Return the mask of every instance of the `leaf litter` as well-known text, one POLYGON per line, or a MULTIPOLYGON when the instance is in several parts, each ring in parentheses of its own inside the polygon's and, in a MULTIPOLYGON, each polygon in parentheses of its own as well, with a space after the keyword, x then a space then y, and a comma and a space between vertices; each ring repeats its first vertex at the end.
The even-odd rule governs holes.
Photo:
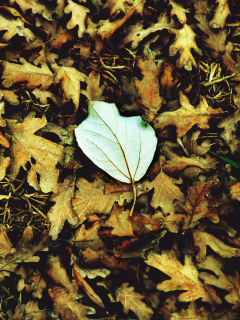
POLYGON ((239 172, 240 151, 239 128, 239 3, 233 0, 143 1, 77 1, 73 0, 52 2, 42 1, 2 0, 0 10, 0 43, 2 71, 0 111, 0 315, 2 319, 165 319, 193 318, 198 319, 239 319, 240 312, 238 259, 240 255, 238 212, 240 199, 239 172))

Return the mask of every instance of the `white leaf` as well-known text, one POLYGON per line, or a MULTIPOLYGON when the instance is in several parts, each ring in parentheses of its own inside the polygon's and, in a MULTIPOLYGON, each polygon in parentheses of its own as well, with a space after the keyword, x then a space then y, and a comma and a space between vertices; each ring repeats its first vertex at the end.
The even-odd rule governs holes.
POLYGON ((126 117, 121 116, 116 106, 112 103, 100 102, 93 101, 89 103, 89 116, 75 130, 76 138, 79 146, 83 151, 95 164, 117 180, 127 183, 137 181, 143 177, 147 170, 153 158, 156 149, 157 141, 154 130, 150 125, 145 123, 140 116, 126 117))

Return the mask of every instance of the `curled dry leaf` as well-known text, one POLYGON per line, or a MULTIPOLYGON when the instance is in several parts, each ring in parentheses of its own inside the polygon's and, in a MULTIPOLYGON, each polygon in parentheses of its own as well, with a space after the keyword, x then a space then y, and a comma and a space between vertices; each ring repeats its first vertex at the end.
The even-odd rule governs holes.
POLYGON ((154 252, 150 252, 147 257, 145 263, 167 274, 172 279, 163 281, 157 285, 157 289, 166 292, 176 290, 183 290, 186 292, 179 294, 178 300, 182 302, 187 302, 194 301, 200 298, 203 301, 210 303, 214 307, 216 303, 221 303, 221 300, 213 289, 204 285, 199 278, 197 269, 193 262, 191 257, 186 255, 184 266, 178 261, 175 253, 172 249, 168 251, 163 251, 161 255, 154 252))
POLYGON ((122 304, 124 313, 126 314, 131 310, 136 314, 139 320, 150 320, 152 317, 154 312, 153 311, 146 303, 142 301, 145 298, 141 294, 134 291, 134 287, 133 286, 129 287, 129 283, 123 283, 116 291, 116 301, 120 301, 122 304))
POLYGON ((46 268, 46 272, 49 277, 54 281, 54 283, 65 288, 68 292, 77 294, 78 290, 78 285, 75 279, 71 280, 70 279, 65 268, 61 265, 60 257, 58 256, 49 255, 48 258, 46 268))

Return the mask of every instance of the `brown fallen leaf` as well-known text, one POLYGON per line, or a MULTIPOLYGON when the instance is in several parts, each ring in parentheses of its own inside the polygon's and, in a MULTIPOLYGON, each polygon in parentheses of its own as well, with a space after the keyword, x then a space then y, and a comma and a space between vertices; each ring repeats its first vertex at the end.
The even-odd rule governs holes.
POLYGON ((183 310, 177 313, 172 313, 170 320, 186 319, 203 320, 207 320, 211 319, 211 315, 209 311, 205 310, 207 309, 203 307, 199 308, 197 308, 196 304, 193 300, 185 311, 183 308, 183 310))
POLYGON ((76 215, 73 210, 71 202, 74 195, 75 181, 75 176, 68 176, 62 184, 58 184, 58 192, 51 195, 50 201, 54 201, 55 203, 48 212, 48 216, 51 226, 49 234, 51 235, 53 240, 56 240, 60 231, 61 231, 66 220, 67 220, 70 225, 75 226, 78 222, 76 215))
POLYGON ((227 18, 229 14, 231 14, 228 2, 228 0, 216 0, 216 4, 217 2, 218 4, 215 10, 213 18, 209 23, 209 25, 213 28, 219 28, 223 29, 224 26, 227 18))
POLYGON ((117 288, 116 293, 116 301, 120 301, 121 302, 123 306, 123 310, 125 314, 128 314, 129 310, 132 310, 137 316, 139 320, 150 320, 152 317, 154 312, 153 311, 146 303, 142 301, 145 298, 139 293, 134 291, 135 288, 133 286, 129 287, 129 283, 124 283, 119 287, 117 288))
POLYGON ((84 288, 83 289, 84 291, 91 300, 98 305, 103 308, 105 308, 103 303, 101 299, 91 287, 87 282, 87 281, 83 279, 83 278, 80 274, 80 267, 76 264, 74 264, 73 267, 73 273, 78 284, 79 285, 84 288))
POLYGON ((131 222, 131 220, 129 216, 129 210, 124 211, 123 207, 118 206, 115 202, 114 204, 110 216, 104 223, 104 227, 108 227, 112 228, 111 233, 112 235, 123 236, 133 236, 133 232, 131 222))
POLYGON ((43 90, 47 90, 52 83, 54 83, 54 75, 46 64, 42 64, 40 68, 31 64, 21 57, 19 60, 21 64, 11 63, 7 61, 3 61, 3 75, 2 79, 4 79, 2 83, 4 87, 9 88, 15 83, 22 82, 27 82, 27 88, 33 89, 39 86, 43 90))
POLYGON ((102 95, 105 88, 105 85, 101 85, 100 87, 100 78, 101 80, 100 74, 92 70, 88 76, 86 80, 87 86, 86 90, 82 90, 82 92, 81 93, 87 97, 89 101, 101 101, 105 99, 103 95, 102 95))
POLYGON ((180 294, 177 299, 181 302, 187 302, 194 301, 200 298, 203 301, 207 302, 211 304, 212 308, 215 308, 215 303, 219 304, 222 302, 216 293, 214 289, 209 286, 204 285, 202 281, 199 278, 197 269, 193 262, 191 257, 186 255, 184 266, 178 261, 175 253, 172 249, 168 251, 163 251, 160 255, 154 252, 150 252, 147 257, 145 263, 167 274, 172 279, 163 281, 157 285, 157 289, 166 292, 176 290, 184 290, 185 292, 180 294))
POLYGON ((6 228, 4 225, 0 225, 0 256, 1 258, 5 258, 6 256, 14 254, 16 251, 7 235, 6 228))
POLYGON ((90 307, 84 305, 80 303, 78 299, 78 295, 75 293, 70 293, 66 291, 66 290, 62 288, 54 287, 53 289, 49 289, 48 292, 53 301, 54 311, 55 314, 60 314, 62 320, 74 319, 75 320, 90 320, 87 316, 88 312, 92 311, 91 310, 90 307))
POLYGON ((90 11, 87 7, 80 5, 76 3, 71 0, 68 0, 68 5, 65 7, 64 12, 67 13, 71 13, 72 15, 71 19, 68 21, 67 26, 68 29, 71 29, 78 25, 78 37, 81 38, 82 38, 86 28, 85 23, 86 16, 90 11))
POLYGON ((140 96, 141 100, 142 107, 149 123, 155 118, 157 114, 164 102, 164 98, 160 96, 159 91, 159 84, 158 80, 161 68, 160 64, 156 65, 154 59, 156 54, 150 50, 145 49, 145 60, 138 59, 137 65, 141 72, 142 76, 142 80, 135 80, 134 83, 140 96))
MULTIPOLYGON (((5 104, 2 100, 2 102, 0 102, 0 127, 6 127, 6 122, 2 117, 1 115, 5 113, 5 104)), ((1 132, 0 133, 0 143, 3 147, 8 148, 10 147, 10 143, 9 142, 1 132)))
POLYGON ((24 288, 26 292, 31 292, 34 299, 35 298, 41 299, 43 295, 44 290, 47 288, 47 284, 41 272, 37 269, 33 268, 29 268, 21 266, 20 269, 17 270, 16 274, 21 275, 21 279, 19 279, 17 286, 17 291, 22 291, 24 288))
POLYGON ((163 62, 161 65, 161 72, 159 81, 160 85, 160 92, 161 94, 166 96, 166 98, 170 98, 173 90, 176 86, 179 80, 179 79, 174 73, 175 68, 174 65, 168 62, 163 62))
POLYGON ((0 14, 0 29, 1 31, 5 31, 2 37, 2 41, 6 42, 10 41, 15 35, 17 35, 25 37, 28 42, 34 41, 35 37, 35 36, 32 31, 24 26, 24 22, 21 18, 17 18, 17 20, 10 18, 8 18, 0 14))
POLYGON ((30 9, 31 10, 33 14, 37 14, 37 13, 43 16, 44 18, 48 20, 52 20, 51 13, 48 8, 48 7, 43 4, 37 0, 27 0, 29 1, 21 0, 9 0, 10 4, 12 5, 15 3, 17 3, 21 9, 25 14, 28 9, 30 9))
POLYGON ((11 160, 9 168, 10 174, 14 179, 22 166, 26 171, 27 169, 26 165, 28 161, 31 165, 31 167, 28 173, 28 183, 37 190, 41 190, 44 192, 57 192, 58 188, 57 183, 59 171, 56 167, 57 163, 63 163, 64 159, 64 147, 34 134, 38 130, 47 124, 46 118, 29 118, 21 123, 16 120, 6 119, 8 130, 12 138, 11 147, 11 160), (38 173, 40 176, 40 182, 38 182, 37 175, 38 173))
POLYGON ((190 12, 189 11, 189 10, 183 8, 182 4, 180 4, 178 3, 173 0, 169 0, 169 3, 172 7, 171 12, 170 14, 172 18, 175 14, 176 15, 180 23, 185 24, 187 20, 186 13, 190 12))
POLYGON ((83 223, 87 218, 88 215, 94 213, 100 213, 109 214, 112 208, 115 201, 117 201, 120 206, 123 205, 124 201, 130 202, 133 198, 132 189, 130 185, 115 181, 108 180, 104 179, 104 176, 96 173, 94 182, 89 182, 83 178, 78 178, 76 183, 76 187, 78 188, 72 201, 74 211, 78 217, 79 223, 83 223))
POLYGON ((89 248, 96 249, 96 250, 102 247, 103 247, 103 243, 101 239, 98 234, 98 231, 102 224, 98 221, 96 221, 90 228, 86 230, 84 224, 82 224, 80 228, 77 229, 74 235, 70 241, 71 242, 76 246, 82 248, 89 248))
POLYGON ((56 83, 61 83, 61 87, 63 92, 64 100, 65 98, 64 102, 68 100, 72 99, 75 106, 75 112, 78 110, 79 104, 80 95, 81 91, 81 87, 80 82, 85 82, 87 78, 87 76, 75 68, 71 67, 67 67, 59 66, 56 64, 51 65, 56 73, 55 79, 56 83))
POLYGON ((65 288, 69 293, 73 293, 77 294, 78 290, 78 285, 75 279, 70 280, 70 279, 66 270, 61 264, 60 257, 58 256, 49 255, 48 258, 46 266, 46 272, 49 277, 54 281, 54 283, 65 288))
POLYGON ((193 166, 198 167, 202 169, 207 172, 208 172, 212 169, 216 169, 217 160, 208 155, 204 158, 193 154, 189 157, 180 156, 177 154, 172 152, 169 148, 163 146, 162 151, 163 155, 167 158, 167 160, 163 165, 162 167, 164 171, 170 174, 172 174, 180 171, 184 169, 188 166, 193 166))
POLYGON ((169 48, 169 55, 171 56, 175 56, 179 51, 179 57, 177 61, 177 67, 180 68, 184 67, 186 70, 190 71, 192 70, 192 66, 197 67, 196 61, 191 53, 191 49, 193 49, 201 56, 202 52, 197 46, 195 40, 196 35, 193 31, 189 25, 185 24, 184 25, 182 29, 176 29, 172 28, 171 27, 170 32, 175 34, 176 36, 174 42, 169 48))
POLYGON ((18 99, 18 95, 17 94, 16 95, 14 91, 10 90, 6 90, 0 89, 0 96, 2 96, 2 100, 6 101, 13 105, 18 105, 19 103, 18 99))
POLYGON ((211 256, 207 256, 205 260, 197 264, 198 269, 206 269, 211 271, 211 273, 207 272, 200 272, 199 277, 203 280, 205 284, 213 286, 220 288, 229 292, 224 298, 228 303, 233 304, 232 309, 239 310, 240 306, 240 283, 239 274, 236 270, 234 275, 227 274, 223 271, 224 267, 224 260, 219 258, 212 255, 211 256))
POLYGON ((230 190, 231 198, 240 201, 240 182, 237 182, 237 183, 233 185, 229 188, 230 190))
POLYGON ((198 249, 199 251, 196 257, 197 261, 199 262, 203 261, 206 257, 207 250, 207 246, 208 246, 219 255, 224 258, 240 257, 240 248, 237 248, 231 247, 227 245, 223 242, 214 236, 206 232, 202 232, 196 229, 192 229, 194 244, 198 249))
POLYGON ((160 206, 164 214, 173 214, 175 211, 174 200, 183 201, 184 201, 184 195, 181 191, 179 187, 175 184, 177 181, 171 177, 166 174, 162 169, 161 171, 154 180, 150 182, 148 181, 144 181, 142 185, 145 191, 149 191, 154 188, 154 192, 151 201, 151 206, 156 209, 160 206))
POLYGON ((221 136, 230 149, 233 154, 235 154, 239 149, 240 144, 240 140, 237 132, 238 124, 240 120, 240 109, 237 109, 233 114, 228 116, 227 118, 223 120, 218 124, 218 128, 224 129, 222 133, 221 132, 221 136))
POLYGON ((187 219, 186 217, 184 229, 195 226, 198 222, 199 219, 208 217, 213 223, 219 223, 219 212, 218 208, 221 204, 221 200, 215 198, 211 195, 211 191, 218 188, 220 186, 220 182, 215 178, 211 178, 206 182, 197 182, 197 184, 193 186, 188 188, 187 199, 184 205, 179 203, 180 212, 185 212, 189 215, 187 219))
POLYGON ((46 231, 42 233, 41 238, 34 242, 32 241, 33 237, 33 231, 32 227, 28 226, 24 230, 22 238, 18 242, 14 251, 12 255, 7 256, 0 259, 0 282, 3 281, 5 276, 10 276, 10 272, 15 272, 16 268, 23 262, 27 263, 28 262, 38 262, 40 258, 34 254, 42 250, 50 245, 50 236, 46 231))
POLYGON ((175 111, 167 111, 160 114, 154 121, 154 128, 163 130, 166 127, 172 125, 176 126, 177 137, 180 138, 184 136, 193 126, 193 125, 197 124, 199 128, 205 130, 209 128, 208 120, 214 115, 223 113, 222 108, 214 109, 208 106, 206 99, 202 97, 198 106, 196 107, 190 104, 188 97, 181 92, 179 94, 179 99, 181 107, 175 111), (181 119, 181 121, 178 120, 181 119))

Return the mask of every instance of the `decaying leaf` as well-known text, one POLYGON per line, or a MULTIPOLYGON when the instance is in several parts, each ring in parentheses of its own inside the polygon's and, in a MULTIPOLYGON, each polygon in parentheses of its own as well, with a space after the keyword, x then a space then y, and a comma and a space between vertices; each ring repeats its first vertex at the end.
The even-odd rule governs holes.
POLYGON ((206 232, 202 232, 198 230, 194 229, 195 230, 192 230, 194 241, 195 246, 197 247, 199 251, 196 257, 197 261, 201 262, 205 259, 207 251, 207 246, 209 246, 218 254, 222 257, 224 258, 239 257, 240 255, 240 249, 238 248, 231 247, 227 245, 223 242, 214 236, 206 232))
POLYGON ((172 7, 171 13, 171 17, 175 15, 176 15, 180 23, 185 24, 187 20, 186 13, 190 12, 188 11, 190 10, 184 9, 182 5, 178 3, 173 0, 169 0, 169 3, 172 7))
POLYGON ((48 212, 48 217, 51 224, 50 234, 54 240, 58 239, 57 238, 59 233, 63 227, 65 221, 67 220, 69 224, 74 226, 78 223, 78 219, 72 208, 72 204, 71 201, 74 194, 75 178, 72 176, 70 176, 65 179, 63 183, 59 184, 57 193, 53 194, 49 200, 56 202, 55 203, 48 212))
POLYGON ((217 2, 218 4, 215 11, 213 19, 209 22, 209 25, 213 28, 223 28, 225 24, 226 20, 228 16, 231 12, 229 7, 228 0, 216 0, 216 4, 217 2))
POLYGON ((96 173, 94 182, 89 182, 83 178, 78 178, 76 183, 76 187, 78 188, 72 201, 74 212, 76 213, 79 223, 83 223, 91 213, 99 213, 110 214, 112 208, 115 201, 117 201, 119 205, 123 205, 124 201, 130 202, 133 198, 133 196, 130 185, 109 181, 104 180, 102 175, 96 173))
POLYGON ((123 306, 124 313, 126 314, 131 310, 138 316, 139 320, 149 320, 152 318, 153 314, 153 310, 144 302, 141 300, 144 298, 141 294, 134 291, 134 287, 133 286, 129 287, 129 283, 123 283, 116 291, 116 300, 121 302, 123 306))
POLYGON ((73 0, 68 0, 68 5, 64 8, 65 13, 70 13, 71 11, 72 15, 71 19, 67 24, 67 28, 70 29, 74 28, 77 24, 78 26, 78 37, 81 38, 82 38, 86 28, 85 23, 86 16, 88 12, 90 12, 91 11, 87 8, 72 1, 73 0))
POLYGON ((9 132, 12 137, 11 148, 12 153, 10 166, 9 167, 10 174, 14 179, 22 166, 26 170, 28 170, 26 166, 28 162, 31 164, 31 168, 28 173, 28 183, 37 190, 41 190, 44 192, 57 192, 58 188, 57 183, 59 172, 56 168, 57 163, 63 163, 64 157, 64 147, 34 134, 38 130, 47 124, 47 120, 44 118, 29 118, 21 123, 16 120, 7 119, 6 121, 9 132), (37 175, 38 173, 40 176, 40 182, 38 182, 37 175))
POLYGON ((160 114, 154 121, 154 129, 163 129, 168 126, 172 125, 176 126, 177 137, 179 138, 185 135, 193 126, 193 125, 197 124, 199 128, 205 130, 209 128, 208 120, 214 115, 223 113, 222 108, 214 109, 209 107, 207 101, 203 96, 197 108, 190 104, 189 99, 181 91, 179 95, 179 100, 181 107, 175 111, 167 111, 160 114), (181 119, 181 121, 178 120, 181 119))
POLYGON ((161 170, 161 171, 154 180, 150 182, 146 181, 143 182, 143 189, 146 191, 150 191, 154 187, 154 191, 153 196, 151 202, 151 206, 156 209, 160 207, 164 214, 171 214, 175 213, 174 200, 183 201, 184 201, 184 195, 178 186, 175 184, 176 180, 166 174, 165 174, 163 170, 161 170))
POLYGON ((146 172, 153 158, 155 152, 157 141, 154 131, 150 125, 145 123, 139 116, 129 117, 130 118, 122 117, 114 104, 110 104, 103 102, 89 102, 89 117, 81 123, 75 131, 77 141, 79 146, 83 151, 94 163, 113 177, 118 180, 127 183, 131 183, 140 180, 146 172))
POLYGON ((156 65, 154 59, 155 55, 154 52, 148 51, 146 49, 147 53, 146 59, 144 60, 139 59, 137 63, 138 68, 141 70, 142 76, 142 80, 135 80, 134 83, 140 96, 141 100, 142 107, 147 118, 149 123, 156 117, 157 113, 160 109, 164 102, 164 98, 160 96, 159 91, 159 85, 158 80, 161 67, 161 64, 156 65))
POLYGON ((184 290, 185 292, 180 294, 178 298, 179 301, 186 302, 194 301, 199 298, 206 302, 209 302, 213 307, 217 303, 221 303, 221 300, 216 293, 215 290, 210 287, 204 285, 199 278, 197 269, 192 260, 190 256, 185 255, 185 264, 183 265, 178 261, 175 253, 172 249, 168 251, 165 251, 160 254, 154 252, 150 252, 147 257, 146 263, 151 266, 165 273, 171 277, 171 280, 166 280, 161 283, 157 284, 157 289, 161 290, 166 292, 176 290, 184 290))
POLYGON ((195 40, 196 35, 193 31, 189 25, 185 24, 184 25, 182 29, 171 29, 172 34, 173 33, 177 35, 176 36, 174 43, 169 47, 169 55, 172 56, 176 55, 178 51, 180 56, 177 62, 177 66, 180 68, 184 67, 185 69, 190 71, 192 70, 192 66, 197 67, 196 61, 195 60, 191 53, 191 49, 194 49, 201 56, 202 52, 197 46, 195 40))
POLYGON ((98 234, 98 231, 101 226, 101 225, 97 220, 87 231, 84 224, 82 224, 80 228, 77 229, 72 239, 71 240, 74 245, 81 248, 92 248, 97 250, 98 249, 102 247, 103 247, 103 243, 101 239, 98 234))
POLYGON ((21 82, 27 82, 27 88, 33 89, 39 86, 43 90, 48 89, 50 85, 54 82, 54 75, 46 64, 42 64, 40 68, 27 62, 24 58, 20 58, 19 60, 21 64, 11 63, 7 61, 3 61, 3 83, 2 81, 3 86, 7 88, 11 87, 14 83, 21 82))

